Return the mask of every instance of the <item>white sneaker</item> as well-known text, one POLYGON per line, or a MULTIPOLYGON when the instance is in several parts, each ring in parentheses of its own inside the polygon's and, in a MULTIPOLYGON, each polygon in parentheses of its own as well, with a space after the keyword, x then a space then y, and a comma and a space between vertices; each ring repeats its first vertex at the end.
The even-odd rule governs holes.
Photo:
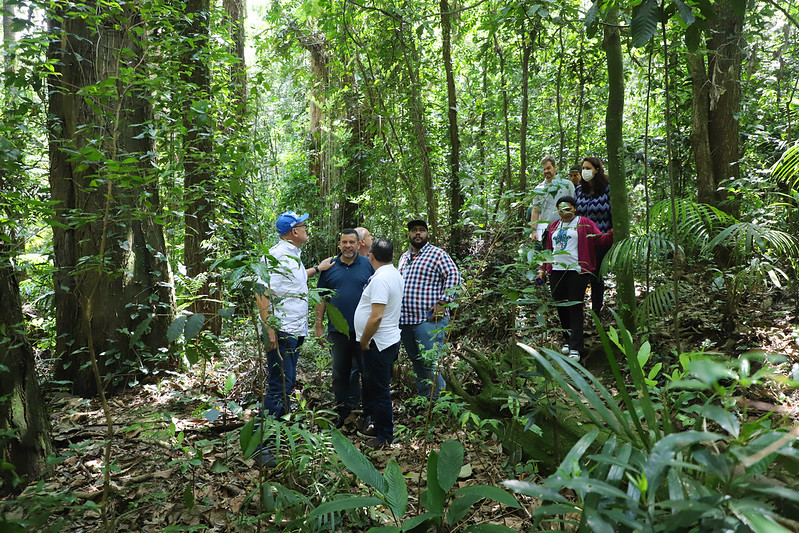
POLYGON ((574 360, 579 362, 580 358, 580 353, 576 350, 569 350, 568 355, 568 357, 574 360))
POLYGON ((568 355, 570 350, 568 344, 564 344, 561 349, 561 353, 564 355, 568 355))

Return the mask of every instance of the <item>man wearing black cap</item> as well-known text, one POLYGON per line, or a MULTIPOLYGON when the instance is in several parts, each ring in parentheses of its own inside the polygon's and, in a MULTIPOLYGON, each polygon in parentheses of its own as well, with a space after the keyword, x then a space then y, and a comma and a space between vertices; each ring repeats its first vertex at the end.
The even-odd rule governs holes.
MULTIPOLYGON (((268 369, 268 386, 263 403, 263 414, 278 417, 288 412, 290 395, 296 380, 296 369, 299 349, 307 335, 308 293, 308 276, 330 268, 330 260, 325 260, 318 266, 306 269, 301 262, 301 248, 308 240, 308 231, 305 223, 309 214, 299 215, 291 210, 278 216, 276 227, 280 239, 269 251, 269 255, 277 260, 278 264, 271 268, 267 291, 256 297, 262 329, 265 329, 264 341, 268 343, 267 361, 268 369)), ((260 461, 268 466, 276 462, 268 447, 263 447, 260 461)))
POLYGON ((400 323, 402 342, 415 370, 417 394, 435 400, 445 385, 440 373, 436 371, 441 354, 435 351, 444 341, 444 329, 449 323, 449 314, 446 306, 454 297, 454 292, 462 281, 459 271, 451 257, 443 250, 430 244, 428 227, 424 220, 416 219, 407 223, 410 247, 400 258, 398 268, 404 280, 404 287, 400 323))

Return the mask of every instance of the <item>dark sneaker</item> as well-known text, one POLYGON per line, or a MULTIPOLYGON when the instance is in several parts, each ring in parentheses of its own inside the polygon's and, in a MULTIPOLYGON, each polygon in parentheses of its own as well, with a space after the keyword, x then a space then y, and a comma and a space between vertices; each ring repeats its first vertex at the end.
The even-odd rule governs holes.
POLYGON ((369 425, 369 426, 357 431, 357 433, 360 437, 367 438, 374 438, 378 435, 374 426, 375 425, 369 425))

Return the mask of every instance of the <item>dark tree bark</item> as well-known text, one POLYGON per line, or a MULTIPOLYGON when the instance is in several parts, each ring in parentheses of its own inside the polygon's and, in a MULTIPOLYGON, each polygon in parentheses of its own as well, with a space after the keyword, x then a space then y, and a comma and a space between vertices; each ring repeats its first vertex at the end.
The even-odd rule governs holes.
MULTIPOLYGON (((608 75, 608 101, 606 113, 606 130, 608 157, 608 174, 610 182, 610 195, 613 218, 614 239, 616 242, 629 237, 630 225, 624 156, 623 128, 624 124, 624 65, 618 25, 618 7, 609 9, 603 44, 606 52, 608 75)), ((632 328, 632 317, 636 307, 633 275, 632 270, 616 271, 618 303, 626 324, 632 328)))
POLYGON ((184 192, 186 207, 184 218, 184 262, 188 277, 206 276, 197 299, 192 305, 191 312, 205 314, 207 327, 215 334, 221 333, 221 318, 218 314, 220 307, 220 298, 218 282, 209 272, 208 261, 214 254, 210 244, 213 233, 211 222, 214 217, 215 171, 213 137, 215 128, 211 115, 210 72, 208 61, 210 0, 188 0, 185 4, 185 14, 179 26, 186 48, 183 52, 181 75, 187 96, 182 103, 182 115, 186 132, 183 140, 184 156, 184 192))
POLYGON ((732 0, 720 0, 714 3, 714 17, 708 20, 710 35, 706 43, 708 54, 707 69, 701 56, 691 57, 691 70, 693 93, 693 123, 694 131, 692 137, 697 174, 698 198, 702 201, 718 207, 735 216, 738 209, 734 202, 729 202, 717 192, 720 186, 729 179, 736 180, 740 177, 739 118, 741 91, 740 83, 744 42, 743 33, 744 15, 735 12, 732 0), (706 117, 706 125, 697 123, 706 117))
POLYGON ((452 14, 448 0, 440 0, 442 36, 442 52, 446 76, 450 146, 450 182, 449 186, 450 206, 450 235, 449 248, 453 251, 460 251, 460 244, 463 234, 462 227, 460 223, 464 198, 460 182, 460 140, 458 124, 458 108, 451 52, 452 14))
POLYGON ((4 435, 0 440, 3 458, 15 467, 13 471, 0 469, 0 493, 6 493, 21 487, 15 487, 15 476, 22 478, 22 483, 38 477, 46 471, 45 460, 52 448, 45 405, 38 386, 33 351, 25 335, 18 283, 15 275, 7 241, 0 239, 0 334, 0 393, 4 400, 0 401, 0 430, 4 435))
POLYGON ((49 78, 49 125, 50 185, 55 212, 53 230, 55 265, 54 280, 57 330, 55 379, 69 381, 73 392, 87 397, 97 393, 96 381, 89 364, 89 345, 93 342, 104 387, 117 388, 128 383, 126 376, 137 375, 142 367, 151 369, 163 362, 167 330, 172 318, 174 299, 162 227, 155 221, 160 208, 156 174, 153 170, 154 141, 147 132, 153 113, 136 69, 142 69, 144 54, 130 27, 142 25, 138 15, 131 11, 110 13, 97 4, 88 6, 100 16, 96 25, 61 4, 48 23, 53 36, 47 54, 56 71, 49 78))

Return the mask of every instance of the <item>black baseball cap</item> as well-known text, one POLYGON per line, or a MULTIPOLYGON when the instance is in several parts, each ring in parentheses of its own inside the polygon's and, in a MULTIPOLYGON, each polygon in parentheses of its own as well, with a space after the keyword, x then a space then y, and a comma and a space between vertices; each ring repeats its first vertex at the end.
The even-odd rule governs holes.
POLYGON ((415 219, 410 221, 406 224, 409 232, 413 227, 418 226, 423 226, 428 231, 428 227, 426 221, 421 219, 415 219))

